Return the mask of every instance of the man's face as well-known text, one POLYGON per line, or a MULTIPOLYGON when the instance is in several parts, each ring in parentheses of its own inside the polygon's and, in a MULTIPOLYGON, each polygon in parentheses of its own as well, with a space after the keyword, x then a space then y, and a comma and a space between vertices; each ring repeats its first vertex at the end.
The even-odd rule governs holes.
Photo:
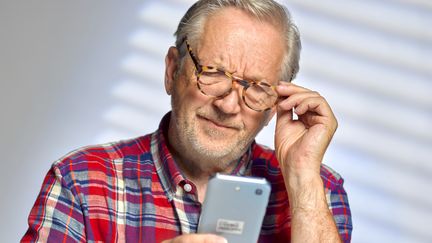
MULTIPOLYGON (((172 113, 169 132, 169 140, 171 145, 182 158, 203 164, 209 160, 208 166, 224 168, 232 161, 238 159, 246 150, 257 134, 266 124, 274 114, 274 109, 264 112, 253 111, 245 105, 241 97, 242 87, 235 85, 233 91, 226 97, 218 99, 202 94, 196 86, 196 77, 192 60, 187 55, 184 67, 175 80, 167 82, 166 89, 172 96, 172 113)), ((265 81, 273 85, 277 84, 284 51, 283 40, 279 31, 269 24, 261 23, 239 10, 229 8, 221 11, 210 17, 206 23, 201 39, 193 49, 201 65, 212 66, 235 74, 235 76, 250 80, 265 81)))

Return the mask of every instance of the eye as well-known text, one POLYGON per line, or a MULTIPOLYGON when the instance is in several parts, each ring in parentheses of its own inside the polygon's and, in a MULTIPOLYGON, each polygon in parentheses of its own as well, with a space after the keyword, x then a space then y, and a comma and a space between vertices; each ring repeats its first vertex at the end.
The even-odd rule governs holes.
POLYGON ((224 74, 220 72, 202 72, 199 78, 199 81, 204 84, 208 85, 215 84, 223 83, 227 83, 231 84, 231 81, 229 77, 228 77, 224 74))
POLYGON ((210 77, 217 77, 224 76, 226 75, 219 73, 221 72, 209 72, 205 71, 207 72, 202 72, 202 76, 203 75, 210 77))

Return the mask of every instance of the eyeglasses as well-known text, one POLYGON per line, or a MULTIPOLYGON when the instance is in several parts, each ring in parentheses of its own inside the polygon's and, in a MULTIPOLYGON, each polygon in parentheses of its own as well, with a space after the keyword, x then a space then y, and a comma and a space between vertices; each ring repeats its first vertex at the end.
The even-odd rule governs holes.
POLYGON ((275 87, 265 82, 261 82, 245 80, 234 76, 233 74, 214 67, 201 65, 192 51, 192 49, 189 44, 187 38, 184 40, 191 58, 196 68, 197 86, 202 93, 208 96, 220 99, 230 94, 235 82, 244 87, 242 88, 242 99, 249 108, 255 111, 262 112, 270 109, 277 103, 278 97, 275 87))

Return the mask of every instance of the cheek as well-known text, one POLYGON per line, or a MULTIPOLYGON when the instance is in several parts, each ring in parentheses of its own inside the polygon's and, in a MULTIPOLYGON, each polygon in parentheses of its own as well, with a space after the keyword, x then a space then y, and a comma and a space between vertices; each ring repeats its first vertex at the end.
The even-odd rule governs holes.
POLYGON ((251 133, 256 133, 263 128, 265 124, 266 118, 267 117, 265 113, 258 113, 254 111, 250 111, 252 112, 248 112, 248 114, 244 114, 244 121, 246 128, 247 131, 251 133))
POLYGON ((175 107, 183 112, 191 111, 206 104, 208 101, 208 97, 201 93, 196 85, 196 82, 193 80, 180 79, 177 80, 172 97, 172 106, 175 107))

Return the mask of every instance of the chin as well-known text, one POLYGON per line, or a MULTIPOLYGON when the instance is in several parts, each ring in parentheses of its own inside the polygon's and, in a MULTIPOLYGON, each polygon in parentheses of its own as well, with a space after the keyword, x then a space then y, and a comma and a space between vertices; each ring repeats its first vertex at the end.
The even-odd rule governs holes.
POLYGON ((197 159, 204 160, 210 160, 219 162, 236 160, 241 157, 249 143, 245 143, 246 138, 241 138, 239 131, 235 131, 228 129, 213 129, 195 120, 194 121, 183 125, 179 130, 184 132, 179 136, 183 141, 184 147, 192 151, 191 155, 193 154, 197 155, 197 159))
POLYGON ((223 161, 228 160, 230 161, 238 158, 242 155, 243 149, 239 149, 239 142, 232 143, 232 141, 227 141, 227 137, 224 137, 224 139, 213 139, 205 138, 199 142, 199 139, 192 139, 195 141, 190 141, 195 152, 203 157, 207 159, 223 161))

